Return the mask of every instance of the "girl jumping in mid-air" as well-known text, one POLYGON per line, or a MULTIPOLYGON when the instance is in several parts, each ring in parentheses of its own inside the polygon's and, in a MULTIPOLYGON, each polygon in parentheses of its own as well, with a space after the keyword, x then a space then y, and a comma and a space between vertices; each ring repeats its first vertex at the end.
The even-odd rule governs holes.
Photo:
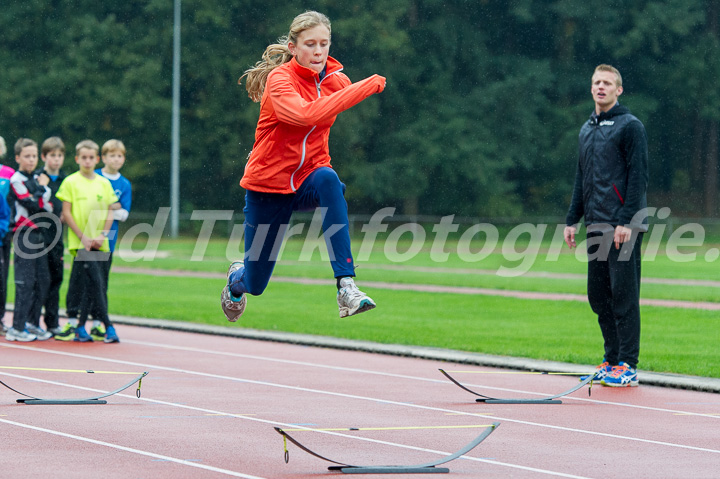
POLYGON ((345 186, 331 167, 328 143, 329 131, 337 115, 385 88, 386 79, 377 74, 353 84, 342 71, 344 66, 328 55, 331 42, 331 26, 327 17, 321 13, 310 11, 297 16, 292 22, 288 36, 267 47, 261 61, 245 72, 247 90, 251 99, 262 104, 254 144, 240 184, 246 190, 245 217, 245 256, 243 261, 235 261, 229 267, 226 285, 221 294, 222 309, 229 321, 235 321, 244 313, 248 294, 261 295, 267 286, 276 262, 275 240, 284 234, 293 211, 323 208, 322 227, 338 289, 337 296, 340 318, 370 310, 377 305, 354 284, 354 265, 350 245, 347 204, 344 198, 345 186))

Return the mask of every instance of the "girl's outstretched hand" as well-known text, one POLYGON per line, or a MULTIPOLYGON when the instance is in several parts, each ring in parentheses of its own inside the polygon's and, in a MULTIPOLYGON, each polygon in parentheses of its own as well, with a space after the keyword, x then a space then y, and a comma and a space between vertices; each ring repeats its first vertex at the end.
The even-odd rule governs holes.
POLYGON ((385 88, 386 84, 386 78, 382 76, 376 74, 371 77, 374 80, 378 87, 378 89, 377 93, 381 93, 385 88))

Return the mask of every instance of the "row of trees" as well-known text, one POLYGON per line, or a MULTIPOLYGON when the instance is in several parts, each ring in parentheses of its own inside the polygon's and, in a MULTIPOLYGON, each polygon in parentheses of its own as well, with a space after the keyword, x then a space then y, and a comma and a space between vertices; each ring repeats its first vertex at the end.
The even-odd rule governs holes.
MULTIPOLYGON (((333 22, 332 54, 345 65, 345 71, 354 82, 376 72, 387 77, 387 90, 340 116, 331 136, 332 163, 348 186, 347 196, 355 213, 367 213, 384 206, 397 206, 402 213, 451 214, 472 216, 563 215, 568 203, 575 166, 578 128, 591 112, 590 77, 595 64, 612 63, 623 73, 625 92, 621 99, 646 125, 650 141, 651 169, 650 204, 671 207, 676 214, 718 215, 718 123, 720 119, 720 8, 713 0, 608 1, 599 6, 570 0, 519 0, 492 2, 485 0, 358 0, 352 3, 319 0, 311 7, 327 14, 333 22)), ((134 209, 150 212, 169 204, 173 0, 24 0, 3 5, 0 14, 3 47, 0 52, 0 133, 11 145, 17 137, 61 136, 69 143, 67 169, 72 170, 73 147, 79 140, 121 138, 129 148, 125 174, 134 182, 134 209)), ((286 33, 292 18, 303 10, 293 3, 274 0, 182 0, 181 175, 181 209, 241 209, 243 191, 238 185, 252 143, 259 107, 250 101, 236 79, 258 60, 265 46, 286 33)))

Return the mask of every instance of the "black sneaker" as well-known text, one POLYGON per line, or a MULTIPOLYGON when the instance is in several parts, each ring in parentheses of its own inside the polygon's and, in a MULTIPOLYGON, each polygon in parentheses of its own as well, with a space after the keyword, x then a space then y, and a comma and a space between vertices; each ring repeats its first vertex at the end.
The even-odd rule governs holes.
POLYGON ((92 337, 94 341, 104 341, 106 333, 106 331, 104 325, 100 324, 100 325, 93 327, 90 332, 90 336, 92 337))
POLYGON ((73 341, 75 337, 75 328, 72 324, 68 322, 63 327, 58 330, 60 331, 54 331, 54 339, 62 341, 73 341))

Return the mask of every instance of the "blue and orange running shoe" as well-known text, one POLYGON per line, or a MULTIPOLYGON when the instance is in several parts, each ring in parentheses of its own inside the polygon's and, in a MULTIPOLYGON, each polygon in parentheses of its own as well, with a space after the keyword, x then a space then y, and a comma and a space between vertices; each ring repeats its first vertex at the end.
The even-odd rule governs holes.
MULTIPOLYGON (((606 377, 612 370, 612 366, 606 361, 605 361, 596 367, 596 371, 594 375, 595 376, 593 380, 597 380, 599 381, 606 377)), ((580 376, 580 381, 585 381, 590 375, 580 376)))
POLYGON ((618 366, 614 366, 609 374, 601 380, 601 384, 605 386, 616 387, 635 387, 639 385, 637 370, 635 368, 631 368, 627 363, 621 362, 618 366))

